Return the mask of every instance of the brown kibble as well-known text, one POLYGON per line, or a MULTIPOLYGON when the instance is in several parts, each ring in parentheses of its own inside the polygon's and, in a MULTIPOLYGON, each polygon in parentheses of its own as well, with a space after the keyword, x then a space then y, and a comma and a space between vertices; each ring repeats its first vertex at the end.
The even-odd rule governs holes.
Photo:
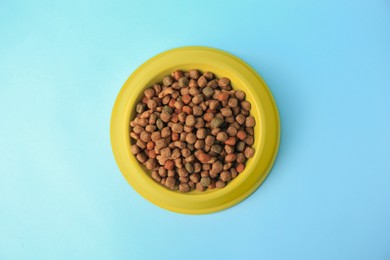
POLYGON ((183 168, 178 169, 177 172, 180 177, 187 177, 189 175, 187 170, 183 167, 183 168))
POLYGON ((239 90, 235 92, 235 97, 239 100, 241 101, 244 100, 246 95, 245 92, 244 92, 240 90, 239 90))
POLYGON ((179 122, 184 123, 187 115, 185 114, 187 113, 182 112, 180 114, 179 112, 178 119, 179 117, 179 122))
POLYGON ((254 143, 254 137, 249 135, 247 135, 247 136, 244 140, 244 142, 248 145, 253 145, 254 143))
POLYGON ((232 112, 230 108, 223 108, 221 109, 220 110, 221 114, 225 117, 229 117, 232 116, 233 113, 232 112))
POLYGON ((167 139, 159 139, 161 140, 157 140, 155 145, 155 149, 160 150, 168 145, 168 143, 167 139))
POLYGON ((192 80, 193 79, 197 80, 200 76, 200 74, 198 70, 192 69, 194 70, 190 70, 189 72, 189 76, 192 80))
POLYGON ((236 138, 232 136, 233 137, 229 137, 225 142, 226 145, 233 146, 236 144, 236 138))
POLYGON ((154 132, 156 130, 156 126, 154 125, 147 125, 145 128, 146 131, 150 133, 154 132))
POLYGON ((237 133, 237 138, 241 139, 239 140, 244 140, 245 139, 247 135, 246 135, 245 131, 241 130, 240 129, 237 133))
POLYGON ((232 154, 234 153, 226 155, 225 159, 225 163, 226 162, 230 163, 228 162, 234 162, 236 159, 236 154, 232 154))
POLYGON ((254 127, 255 125, 255 118, 253 116, 249 116, 248 118, 247 116, 245 123, 246 127, 254 127))
POLYGON ((199 182, 195 184, 197 185, 195 187, 197 188, 195 189, 202 192, 207 188, 205 187, 199 182))
POLYGON ((199 139, 204 139, 206 137, 207 133, 206 129, 205 128, 202 128, 198 129, 196 133, 196 137, 199 139))
POLYGON ((138 153, 136 156, 137 160, 142 163, 146 162, 147 160, 147 156, 143 153, 138 153))
POLYGON ((209 186, 211 181, 210 177, 202 177, 200 181, 201 185, 205 187, 209 186))
POLYGON ((185 104, 189 104, 191 102, 192 98, 188 93, 187 95, 183 95, 182 98, 182 102, 185 104))
POLYGON ((188 148, 186 148, 181 151, 183 157, 187 157, 190 156, 191 152, 188 148))
POLYGON ((132 130, 133 130, 134 133, 139 134, 143 131, 144 131, 143 127, 139 125, 135 125, 132 130))
POLYGON ((171 148, 167 147, 166 147, 162 149, 161 149, 160 153, 163 157, 167 158, 171 157, 171 148))
POLYGON ((216 89, 218 86, 217 81, 216 80, 212 80, 208 82, 206 86, 207 87, 211 87, 209 88, 216 89))
POLYGON ((218 188, 222 188, 226 186, 224 185, 226 185, 224 181, 220 180, 219 180, 215 183, 215 187, 218 188))
POLYGON ((208 72, 204 72, 203 75, 207 80, 212 80, 214 77, 213 73, 206 71, 208 72))
POLYGON ((167 175, 167 170, 163 167, 159 167, 158 170, 158 174, 162 177, 166 177, 167 175))
POLYGON ((192 108, 188 106, 183 106, 182 111, 188 115, 192 114, 192 108))
POLYGON ((222 92, 218 94, 217 99, 220 101, 227 101, 229 97, 228 93, 224 92, 222 92))
POLYGON ((207 85, 207 80, 205 76, 202 76, 198 78, 197 82, 199 87, 203 88, 204 87, 207 85))
POLYGON ((146 143, 141 140, 137 140, 136 145, 142 149, 145 149, 146 147, 146 143))
POLYGON ((202 128, 206 125, 205 124, 203 119, 199 117, 200 118, 196 118, 196 122, 194 126, 196 128, 202 128))
POLYGON ((193 115, 196 116, 201 116, 203 115, 203 111, 201 107, 199 106, 193 106, 192 111, 193 109, 193 115))
POLYGON ((179 133, 183 132, 183 125, 182 125, 178 123, 176 124, 174 124, 171 129, 172 129, 173 132, 179 133))
POLYGON ((135 155, 141 152, 140 146, 139 148, 136 144, 133 145, 131 145, 131 152, 135 155))
POLYGON ((146 143, 150 141, 151 139, 151 134, 145 131, 143 131, 142 133, 141 131, 140 138, 141 140, 146 143))
POLYGON ((145 167, 149 170, 151 170, 157 167, 157 161, 154 159, 148 159, 145 163, 145 167))
POLYGON ((228 106, 232 108, 236 108, 238 105, 238 100, 235 98, 229 98, 228 102, 228 106))
POLYGON ((190 87, 189 90, 189 94, 193 97, 199 94, 199 89, 196 87, 190 87))
POLYGON ((246 127, 245 130, 247 134, 253 136, 254 134, 254 128, 252 127, 246 127))
POLYGON ((199 94, 197 95, 192 98, 192 102, 197 105, 198 104, 200 104, 203 100, 203 95, 201 94, 199 94))
POLYGON ((167 112, 165 112, 165 111, 160 114, 160 119, 164 122, 166 123, 170 121, 171 119, 171 114, 167 112))
POLYGON ((250 147, 246 147, 245 151, 244 152, 246 158, 252 158, 254 155, 254 151, 255 153, 254 149, 250 147))
POLYGON ((164 165, 164 168, 168 170, 173 170, 175 165, 175 163, 171 160, 167 160, 164 165))
POLYGON ((215 137, 211 135, 207 135, 209 136, 206 136, 205 140, 205 144, 211 146, 213 145, 215 141, 215 137))
POLYGON ((236 171, 239 173, 243 172, 245 168, 245 165, 242 163, 238 164, 236 167, 236 171))
POLYGON ((223 167, 223 170, 226 171, 230 169, 233 165, 233 163, 225 163, 223 167))
POLYGON ((228 138, 228 136, 226 132, 219 132, 216 137, 217 140, 221 142, 225 142, 228 138))
POLYGON ((179 185, 179 191, 182 192, 189 192, 190 190, 190 188, 188 184, 186 183, 182 183, 180 184, 179 185))
POLYGON ((172 133, 171 138, 172 136, 172 141, 178 141, 179 139, 179 133, 173 132, 172 133))
POLYGON ((197 173, 192 174, 190 176, 190 180, 194 182, 194 183, 198 183, 200 180, 200 175, 197 173))
POLYGON ((234 116, 229 116, 231 117, 225 117, 225 122, 230 124, 234 122, 235 122, 234 116))
POLYGON ((181 110, 183 107, 183 102, 179 100, 177 100, 176 102, 175 100, 174 106, 175 108, 181 110))
POLYGON ((251 107, 251 104, 247 101, 242 101, 241 104, 241 108, 247 111, 250 111, 251 107))
POLYGON ((244 153, 240 152, 242 153, 238 153, 237 156, 236 162, 239 163, 244 163, 246 161, 246 157, 245 157, 244 153))
POLYGON ((203 140, 197 140, 194 145, 195 148, 199 150, 200 149, 202 149, 205 145, 205 141, 203 140))
POLYGON ((195 125, 196 121, 194 116, 192 115, 188 115, 186 118, 185 124, 188 126, 193 127, 195 125))
POLYGON ((155 181, 160 182, 161 182, 161 178, 162 179, 160 175, 159 176, 158 172, 154 171, 151 173, 151 176, 155 181))
POLYGON ((241 125, 243 125, 245 123, 246 119, 246 117, 242 114, 238 114, 236 117, 236 121, 241 125))
POLYGON ((229 126, 227 130, 226 131, 227 134, 232 137, 237 135, 237 131, 238 132, 236 128, 233 126, 229 126))
POLYGON ((212 110, 216 110, 219 106, 219 104, 220 104, 218 100, 210 100, 209 104, 209 108, 212 110))
POLYGON ((162 138, 166 138, 170 136, 171 136, 171 131, 169 127, 164 127, 161 131, 161 136, 162 138))
POLYGON ((230 171, 232 180, 233 179, 235 178, 239 175, 238 174, 235 168, 231 168, 230 171))
POLYGON ((136 132, 131 132, 130 135, 130 137, 136 140, 140 139, 139 138, 139 134, 134 133, 136 132))
POLYGON ((196 141, 196 137, 194 133, 188 133, 186 137, 186 141, 190 144, 194 144, 196 141))
POLYGON ((152 141, 149 141, 146 145, 146 149, 149 150, 150 150, 154 149, 155 145, 156 144, 152 141))
POLYGON ((210 112, 206 113, 205 113, 203 117, 203 119, 207 122, 212 122, 210 121, 214 118, 214 114, 210 112))
POLYGON ((198 158, 200 162, 205 163, 209 161, 210 160, 210 156, 204 153, 201 153, 198 158))
POLYGON ((148 89, 145 89, 144 93, 145 97, 149 98, 149 99, 153 98, 156 94, 156 91, 155 90, 151 88, 146 88, 148 89))
POLYGON ((174 189, 176 184, 176 180, 172 177, 167 177, 165 182, 165 186, 172 190, 174 189))
POLYGON ((183 72, 179 70, 177 70, 173 72, 173 78, 177 81, 179 81, 180 78, 184 76, 183 72))
POLYGON ((225 182, 227 182, 231 180, 232 178, 231 173, 228 171, 223 171, 220 175, 220 179, 225 182))
POLYGON ((223 87, 225 87, 229 85, 230 84, 230 80, 228 78, 224 77, 223 77, 219 79, 218 82, 218 86, 223 87))
POLYGON ((223 170, 223 166, 221 162, 219 161, 214 162, 211 166, 210 172, 210 176, 214 178, 223 170))

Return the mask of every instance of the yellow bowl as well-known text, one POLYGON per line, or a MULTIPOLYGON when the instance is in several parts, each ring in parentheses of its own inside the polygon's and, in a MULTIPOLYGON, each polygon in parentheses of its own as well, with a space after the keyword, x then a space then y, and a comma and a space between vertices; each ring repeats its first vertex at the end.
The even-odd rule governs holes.
POLYGON ((277 107, 270 91, 260 76, 246 63, 233 55, 217 49, 205 47, 181 47, 164 52, 150 59, 140 66, 128 79, 124 84, 117 97, 112 112, 110 133, 112 149, 117 163, 122 173, 130 185, 145 198, 156 205, 175 212, 190 214, 202 214, 216 212, 235 205, 253 193, 264 180, 268 174, 276 158, 280 139, 280 125, 277 107), (148 171, 140 165, 130 150, 130 119, 135 117, 135 106, 142 98, 144 89, 162 80, 164 76, 177 69, 185 70, 196 69, 213 72, 218 78, 224 76, 229 78, 234 89, 242 89, 247 95, 247 99, 252 105, 251 114, 257 119, 254 134, 255 140, 254 144, 255 152, 254 157, 247 161, 245 170, 223 188, 210 190, 204 192, 192 191, 188 193, 181 193, 177 191, 171 191, 157 183, 148 175, 148 171))

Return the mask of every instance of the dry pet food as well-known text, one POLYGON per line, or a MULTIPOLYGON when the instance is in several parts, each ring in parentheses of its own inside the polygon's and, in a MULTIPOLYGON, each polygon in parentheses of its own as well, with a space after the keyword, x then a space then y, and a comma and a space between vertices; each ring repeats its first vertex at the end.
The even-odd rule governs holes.
POLYGON ((251 103, 245 100, 246 95, 244 91, 232 89, 229 78, 224 77, 217 79, 211 71, 202 73, 198 70, 191 70, 187 72, 177 70, 163 78, 162 82, 155 84, 145 90, 141 102, 135 105, 136 117, 130 122, 131 150, 138 160, 150 173, 151 178, 168 188, 182 192, 188 192, 192 190, 205 191, 206 189, 223 188, 240 173, 244 170, 247 159, 253 157, 255 152, 253 148, 255 119, 250 113, 251 103))

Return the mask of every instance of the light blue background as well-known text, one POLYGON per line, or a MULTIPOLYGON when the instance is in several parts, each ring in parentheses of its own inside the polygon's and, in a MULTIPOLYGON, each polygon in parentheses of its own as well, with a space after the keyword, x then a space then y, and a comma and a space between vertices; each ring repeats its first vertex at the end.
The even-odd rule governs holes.
POLYGON ((0 259, 390 259, 390 1, 100 1, 3 1, 0 7, 0 259), (144 61, 165 50, 186 45, 202 45, 215 47, 231 52, 251 64, 264 78, 275 96, 281 114, 282 132, 280 152, 272 172, 260 189, 239 205, 219 213, 199 216, 180 215, 163 210, 146 201, 128 185, 116 166, 110 147, 109 128, 111 110, 116 96, 127 77, 144 61))

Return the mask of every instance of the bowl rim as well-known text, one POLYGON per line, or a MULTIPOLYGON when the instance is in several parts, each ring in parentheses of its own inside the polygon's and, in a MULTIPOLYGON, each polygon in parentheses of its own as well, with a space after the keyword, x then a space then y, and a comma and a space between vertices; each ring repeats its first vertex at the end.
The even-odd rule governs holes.
POLYGON ((249 196, 260 186, 268 175, 276 159, 280 142, 280 120, 276 103, 267 85, 257 72, 241 59, 227 52, 214 48, 199 46, 189 46, 176 48, 163 52, 147 60, 132 73, 123 85, 115 101, 111 116, 110 127, 110 135, 112 150, 117 164, 128 183, 142 196, 157 206, 179 213, 192 214, 202 214, 216 212, 235 205, 249 196), (170 190, 157 183, 147 174, 147 170, 140 165, 130 150, 129 122, 134 112, 134 105, 140 98, 144 90, 164 75, 170 74, 173 68, 186 70, 190 68, 202 69, 201 67, 213 68, 209 69, 219 77, 225 75, 217 75, 223 73, 232 80, 233 89, 243 89, 252 105, 251 114, 256 118, 255 135, 255 156, 247 161, 245 170, 241 173, 224 188, 205 192, 193 191, 189 193, 182 193, 170 190))

